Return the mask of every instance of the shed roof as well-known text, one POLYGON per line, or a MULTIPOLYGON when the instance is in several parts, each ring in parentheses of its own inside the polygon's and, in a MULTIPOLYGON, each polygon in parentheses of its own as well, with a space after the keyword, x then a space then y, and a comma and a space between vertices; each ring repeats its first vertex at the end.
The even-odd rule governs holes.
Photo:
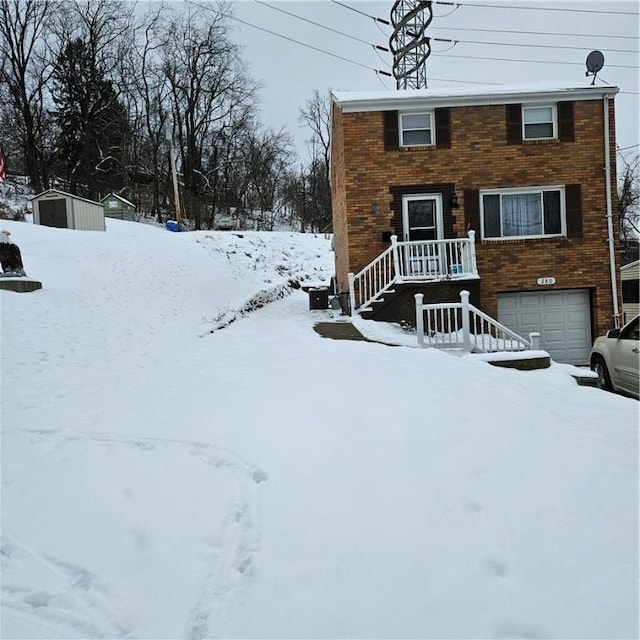
POLYGON ((620 267, 620 271, 625 271, 633 268, 638 266, 640 263, 640 259, 635 261, 627 264, 620 267))
POLYGON ((544 82, 459 89, 401 89, 358 92, 340 91, 332 91, 333 101, 341 106, 344 112, 382 111, 386 110, 407 109, 427 106, 432 108, 441 107, 494 105, 566 100, 596 100, 607 96, 612 97, 620 91, 617 86, 595 86, 569 82, 560 84, 544 82))
POLYGON ((102 208, 101 203, 85 198, 60 190, 54 188, 52 189, 48 189, 30 198, 30 202, 31 201, 41 198, 40 197, 50 193, 55 193, 65 197, 69 197, 74 199, 83 201, 97 206, 102 208))
POLYGON ((102 198, 100 202, 104 202, 107 198, 112 197, 114 197, 122 202, 127 205, 132 207, 136 210, 136 205, 124 198, 118 194, 113 192, 111 192, 102 198))

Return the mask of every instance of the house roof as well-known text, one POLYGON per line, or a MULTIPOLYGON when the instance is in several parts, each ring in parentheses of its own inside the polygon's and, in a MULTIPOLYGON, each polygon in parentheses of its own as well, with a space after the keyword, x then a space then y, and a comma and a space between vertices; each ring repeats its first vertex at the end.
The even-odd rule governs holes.
POLYGON ((122 202, 127 205, 130 206, 135 209, 136 205, 132 203, 118 194, 112 192, 103 197, 100 202, 104 202, 107 198, 112 197, 114 197, 122 202))
POLYGON ((55 193, 65 197, 69 197, 89 203, 93 204, 101 208, 102 208, 101 203, 85 198, 57 189, 53 188, 54 189, 48 189, 30 198, 30 202, 31 201, 35 200, 46 194, 55 193))
POLYGON ((620 271, 625 271, 634 268, 638 266, 640 262, 640 259, 635 261, 627 264, 620 267, 620 271))
POLYGON ((485 86, 480 88, 450 89, 420 89, 384 90, 361 92, 336 91, 332 93, 333 101, 341 106, 344 112, 380 111, 429 107, 431 108, 444 107, 492 105, 568 100, 595 100, 616 95, 620 90, 615 86, 597 86, 567 83, 530 83, 526 84, 485 86))

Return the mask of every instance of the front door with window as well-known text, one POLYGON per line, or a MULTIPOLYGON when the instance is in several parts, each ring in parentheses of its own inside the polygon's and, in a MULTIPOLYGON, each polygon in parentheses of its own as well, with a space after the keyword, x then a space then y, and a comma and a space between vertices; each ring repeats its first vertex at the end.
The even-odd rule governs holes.
POLYGON ((437 244, 432 242, 443 238, 442 196, 438 194, 427 194, 423 195, 412 195, 403 197, 403 241, 413 243, 404 247, 404 256, 406 275, 411 276, 437 276, 443 272, 442 258, 437 244))

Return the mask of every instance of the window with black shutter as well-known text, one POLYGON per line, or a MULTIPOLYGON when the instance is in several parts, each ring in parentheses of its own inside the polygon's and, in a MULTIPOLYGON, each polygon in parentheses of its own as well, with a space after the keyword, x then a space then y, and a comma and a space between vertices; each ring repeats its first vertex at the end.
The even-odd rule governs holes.
POLYGON ((518 144, 522 142, 522 105, 520 104, 506 105, 507 144, 518 144))
POLYGON ((434 111, 436 135, 436 148, 451 148, 451 128, 450 109, 446 108, 439 108, 434 111))
POLYGON ((463 194, 464 204, 465 225, 467 231, 474 230, 477 234, 480 230, 480 207, 479 190, 473 189, 466 189, 463 194))
POLYGON ((583 236, 582 211, 581 184, 566 185, 565 190, 566 223, 567 237, 582 238, 583 236))
POLYGON ((384 147, 386 151, 395 150, 399 149, 399 142, 398 111, 385 111, 383 114, 384 136, 384 147))
POLYGON ((558 126, 558 136, 560 141, 567 142, 573 142, 575 138, 574 127, 574 102, 571 101, 557 102, 558 126))

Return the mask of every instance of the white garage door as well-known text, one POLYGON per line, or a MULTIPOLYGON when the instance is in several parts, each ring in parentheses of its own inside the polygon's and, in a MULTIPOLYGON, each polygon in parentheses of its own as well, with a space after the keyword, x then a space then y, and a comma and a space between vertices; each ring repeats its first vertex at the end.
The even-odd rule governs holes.
POLYGON ((524 337, 528 337, 528 333, 536 331, 540 333, 540 347, 549 353, 554 361, 581 365, 588 364, 591 344, 590 299, 589 290, 555 290, 551 291, 505 294, 498 294, 498 321, 524 337))

